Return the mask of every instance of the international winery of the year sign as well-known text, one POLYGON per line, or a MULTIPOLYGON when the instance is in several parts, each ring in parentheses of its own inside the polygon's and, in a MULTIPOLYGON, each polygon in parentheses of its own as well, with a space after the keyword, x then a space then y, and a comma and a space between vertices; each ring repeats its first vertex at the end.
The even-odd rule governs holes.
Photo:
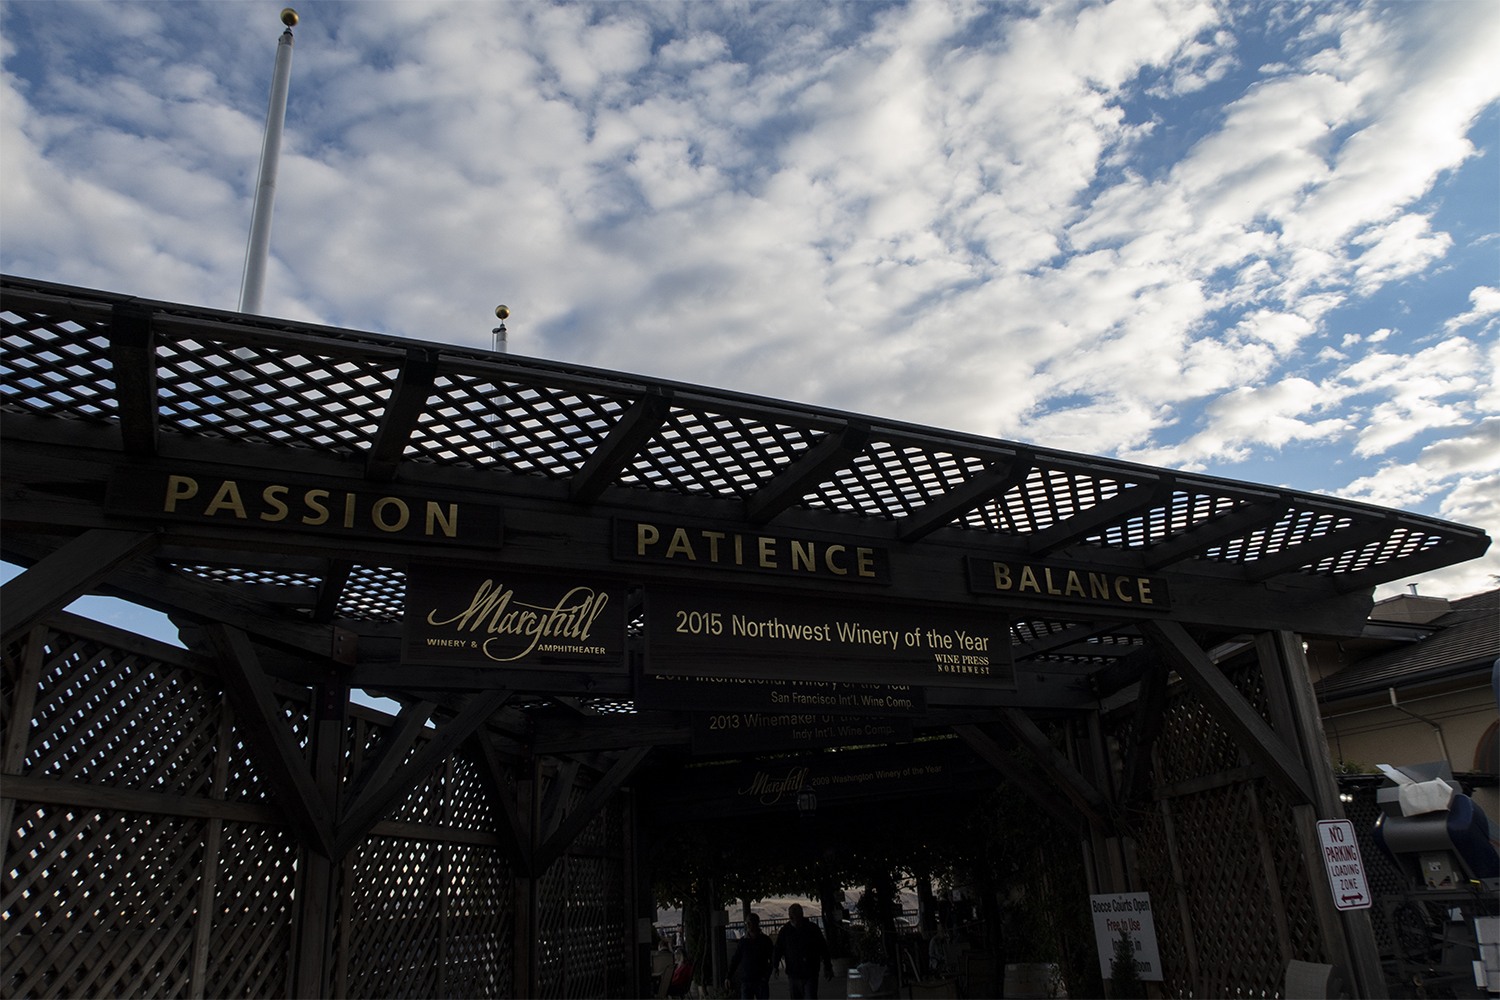
POLYGON ((925 606, 880 605, 854 600, 800 600, 741 591, 652 586, 647 591, 647 669, 653 673, 704 676, 774 676, 782 678, 959 687, 1011 687, 1015 682, 1008 621, 992 612, 925 606))
POLYGON ((412 664, 524 668, 583 667, 596 672, 625 672, 625 605, 623 588, 592 579, 586 574, 554 576, 514 572, 503 567, 483 569, 415 564, 408 569, 406 608, 403 633, 403 660, 412 664))

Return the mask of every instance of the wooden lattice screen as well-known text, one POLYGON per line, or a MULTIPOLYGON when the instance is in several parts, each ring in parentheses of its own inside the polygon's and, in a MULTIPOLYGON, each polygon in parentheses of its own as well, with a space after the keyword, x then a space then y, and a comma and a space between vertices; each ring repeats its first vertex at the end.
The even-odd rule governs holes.
MULTIPOLYGON (((1172 686, 1153 756, 1154 802, 1133 815, 1141 878, 1151 896, 1164 975, 1163 989, 1167 996, 1283 996, 1288 961, 1331 962, 1310 894, 1326 883, 1322 870, 1309 872, 1288 797, 1248 762, 1240 746, 1185 684, 1172 686)), ((1261 671, 1253 661, 1227 671, 1242 695, 1265 716, 1267 711, 1261 671)))
MULTIPOLYGON (((4 785, 0 792, 4 833, 2 993, 7 996, 285 996, 292 992, 298 892, 308 859, 263 782, 210 664, 180 649, 65 614, 2 651, 4 785)), ((471 764, 452 756, 343 858, 337 870, 325 993, 330 996, 513 996, 519 991, 513 960, 517 879, 495 833, 493 809, 471 764)), ((606 808, 575 845, 538 880, 539 996, 627 995, 629 944, 617 929, 626 926, 622 806, 606 808)), ((380 713, 352 707, 345 781, 356 782, 391 719, 380 713)), ((308 692, 286 684, 279 693, 289 723, 299 734, 308 731, 308 692)))

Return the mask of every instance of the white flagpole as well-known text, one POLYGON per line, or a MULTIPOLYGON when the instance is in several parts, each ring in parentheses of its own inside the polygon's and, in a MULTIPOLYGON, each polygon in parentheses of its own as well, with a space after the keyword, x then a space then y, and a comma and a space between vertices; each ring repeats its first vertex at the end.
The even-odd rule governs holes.
POLYGON ((285 27, 278 44, 250 232, 242 281, 239 311, 243 313, 258 313, 261 305, 268 256, 272 212, 290 77, 293 37, 291 29, 298 21, 298 14, 289 6, 281 11, 281 20, 285 27))

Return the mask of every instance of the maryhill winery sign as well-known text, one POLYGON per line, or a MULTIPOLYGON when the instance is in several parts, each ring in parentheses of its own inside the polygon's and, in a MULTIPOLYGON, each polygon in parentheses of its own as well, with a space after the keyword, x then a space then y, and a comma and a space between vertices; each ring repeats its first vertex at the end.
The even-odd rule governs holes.
POLYGON ((370 537, 438 544, 498 547, 502 540, 501 508, 492 505, 423 496, 415 493, 363 488, 351 489, 330 483, 282 477, 263 479, 238 476, 231 478, 197 472, 118 468, 110 477, 105 508, 112 514, 193 522, 206 526, 267 531, 272 529, 314 534, 370 537))
POLYGON ((406 663, 523 668, 584 667, 596 671, 625 672, 623 589, 584 578, 517 573, 501 567, 483 570, 419 564, 408 567, 402 656, 406 663))
POLYGON ((646 589, 647 671, 660 674, 717 675, 962 687, 1012 687, 1014 676, 1008 621, 992 612, 919 605, 876 605, 862 601, 821 600, 806 602, 745 591, 652 587, 646 589))

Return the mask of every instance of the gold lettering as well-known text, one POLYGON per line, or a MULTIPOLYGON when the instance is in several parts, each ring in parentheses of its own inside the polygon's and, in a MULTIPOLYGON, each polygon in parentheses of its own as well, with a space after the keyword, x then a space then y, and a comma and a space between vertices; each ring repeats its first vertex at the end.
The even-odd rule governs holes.
POLYGON ((445 516, 438 502, 429 500, 426 505, 425 535, 434 535, 434 528, 439 529, 446 537, 457 538, 458 507, 457 503, 450 503, 445 516))
POLYGON ((719 560, 719 542, 726 537, 725 532, 704 530, 702 533, 703 537, 708 540, 710 552, 709 557, 709 561, 716 564, 719 560))
POLYGON ((1117 598, 1121 601, 1127 603, 1133 603, 1133 598, 1125 592, 1124 585, 1128 582, 1129 578, 1124 576, 1116 576, 1114 583, 1114 591, 1117 598))
POLYGON ((1101 573, 1089 572, 1090 597, 1095 599, 1106 600, 1110 599, 1109 583, 1106 574, 1101 573))
POLYGON ((685 554, 690 561, 696 561, 696 557, 692 549, 686 530, 680 527, 675 529, 665 554, 668 559, 680 554, 685 554))
POLYGON ((289 487, 282 485, 272 485, 265 488, 262 493, 263 500, 274 509, 274 513, 264 512, 259 515, 261 520, 272 522, 281 521, 285 519, 289 511, 288 505, 279 498, 289 492, 289 487))
POLYGON ((303 498, 306 505, 317 513, 300 518, 302 523, 312 526, 325 524, 329 518, 329 510, 321 502, 329 497, 329 491, 320 489, 306 491, 303 498))
POLYGON ((1061 596, 1062 592, 1054 586, 1052 575, 1052 568, 1048 567, 1044 567, 1043 572, 1046 583, 1046 594, 1053 596, 1061 596))
POLYGON ((192 498, 198 493, 198 482, 191 477, 179 475, 168 476, 167 489, 164 505, 164 513, 175 513, 178 501, 192 498))
POLYGON ((1013 585, 1009 564, 996 562, 992 564, 995 580, 995 586, 997 590, 1005 591, 1011 589, 1013 585))
POLYGON ((1086 596, 1077 572, 1073 570, 1069 570, 1067 574, 1067 579, 1065 587, 1065 592, 1067 596, 1071 596, 1076 595, 1080 597, 1086 596))
POLYGON ((387 496, 376 502, 371 512, 372 518, 377 528, 383 531, 392 533, 402 531, 409 522, 410 512, 405 502, 398 498, 387 496), (394 524, 387 523, 383 513, 393 505, 398 511, 400 515, 394 524))
POLYGON ((801 569, 810 572, 816 572, 816 543, 799 541, 794 539, 791 543, 791 567, 793 571, 801 569))
MULTIPOLYGON (((356 494, 350 492, 345 495, 343 527, 350 529, 354 528, 354 521, 356 509, 356 494)), ((377 526, 379 526, 377 517, 377 526)))
POLYGON ((825 563, 829 571, 837 575, 847 575, 848 571, 847 567, 837 565, 834 560, 835 553, 843 554, 847 551, 846 547, 842 545, 831 545, 827 547, 825 554, 825 563))
POLYGON ((1018 588, 1018 592, 1023 592, 1029 589, 1034 592, 1040 593, 1041 589, 1034 572, 1031 566, 1027 565, 1022 566, 1020 581, 1018 588))
POLYGON ((857 563, 857 575, 866 578, 874 578, 876 574, 874 566, 874 550, 867 547, 860 547, 856 549, 857 563))
POLYGON ((645 523, 637 523, 637 556, 644 556, 648 548, 660 541, 660 533, 656 526, 645 523))
POLYGON ((235 480, 224 480, 217 493, 204 512, 204 516, 212 516, 222 509, 232 510, 238 519, 246 519, 247 515, 235 480))
POLYGON ((766 569, 777 569, 776 539, 769 536, 759 536, 757 540, 758 544, 759 562, 760 567, 766 569))
POLYGON ((1138 589, 1138 595, 1141 603, 1146 604, 1154 604, 1154 600, 1151 594, 1151 579, 1143 577, 1137 579, 1138 589))

